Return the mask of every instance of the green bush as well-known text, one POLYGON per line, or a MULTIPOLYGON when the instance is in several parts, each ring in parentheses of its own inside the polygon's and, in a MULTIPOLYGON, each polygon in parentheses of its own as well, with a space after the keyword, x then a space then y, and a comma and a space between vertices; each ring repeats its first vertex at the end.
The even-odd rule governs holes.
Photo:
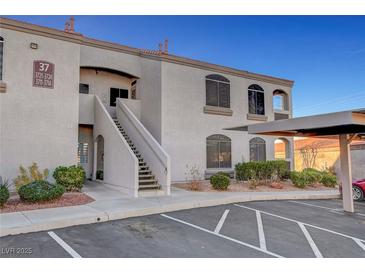
POLYGON ((230 178, 230 174, 229 173, 220 171, 221 172, 216 173, 216 174, 225 176, 229 178, 230 178))
POLYGON ((322 176, 320 180, 320 183, 327 187, 331 187, 334 188, 337 184, 337 177, 334 175, 328 172, 322 172, 322 176))
POLYGON ((302 170, 303 176, 305 176, 307 178, 309 186, 310 185, 314 185, 316 183, 320 182, 320 181, 322 177, 322 172, 318 170, 310 168, 309 168, 302 170))
POLYGON ((10 196, 9 189, 8 180, 4 179, 0 176, 0 207, 4 207, 2 206, 6 203, 10 196))
POLYGON ((53 176, 58 184, 59 184, 65 187, 66 191, 80 191, 82 188, 86 177, 84 169, 82 167, 73 165, 68 167, 60 166, 56 168, 53 174, 53 176))
POLYGON ((235 169, 236 175, 236 179, 240 181, 246 181, 250 180, 259 181, 272 181, 273 179, 280 180, 287 179, 289 176, 289 171, 290 173, 288 162, 284 160, 273 160, 271 161, 255 161, 244 163, 240 163, 236 164, 235 169))
POLYGON ((31 183, 24 185, 20 187, 18 193, 21 199, 25 201, 33 202, 48 201, 60 198, 63 194, 65 190, 63 186, 58 184, 50 184, 49 182, 42 180, 38 180, 40 181, 35 181, 31 183))
POLYGON ((308 184, 309 186, 309 180, 305 173, 303 172, 293 171, 291 172, 290 173, 290 178, 294 185, 299 188, 305 188, 308 184))
POLYGON ((230 179, 225 175, 220 174, 216 174, 210 177, 210 182, 213 188, 219 190, 227 190, 228 187, 230 183, 230 179))

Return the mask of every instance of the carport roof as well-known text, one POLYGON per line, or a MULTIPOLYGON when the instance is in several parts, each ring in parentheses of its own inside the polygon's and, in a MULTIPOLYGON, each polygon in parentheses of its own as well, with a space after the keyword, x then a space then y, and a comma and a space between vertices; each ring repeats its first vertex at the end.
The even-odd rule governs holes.
POLYGON ((317 137, 336 138, 341 134, 354 134, 354 138, 365 140, 365 108, 361 109, 353 110, 317 115, 288 119, 242 126, 231 128, 226 128, 229 130, 233 130, 248 131, 249 134, 269 135, 278 136, 287 136, 292 137, 296 136, 301 137, 317 137))

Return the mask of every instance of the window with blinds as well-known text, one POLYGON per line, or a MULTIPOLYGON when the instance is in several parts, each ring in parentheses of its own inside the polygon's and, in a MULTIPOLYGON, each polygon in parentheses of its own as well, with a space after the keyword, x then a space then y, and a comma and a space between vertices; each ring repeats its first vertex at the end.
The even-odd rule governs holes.
POLYGON ((3 49, 4 41, 3 37, 0 36, 0 80, 2 80, 3 74, 3 49))
POLYGON ((217 135, 212 135, 208 137, 206 141, 207 161, 207 168, 231 168, 231 139, 228 137, 223 135, 215 134, 217 135))
POLYGON ((213 74, 215 75, 210 75, 206 76, 206 105, 219 107, 230 108, 230 83, 228 79, 220 75, 217 75, 213 74))
POLYGON ((78 146, 78 155, 77 153, 78 164, 84 164, 88 163, 88 143, 79 143, 78 146))
POLYGON ((254 138, 249 141, 250 151, 250 161, 266 161, 266 143, 264 139, 257 137, 255 138, 254 138))
POLYGON ((265 107, 264 90, 258 85, 255 84, 248 87, 248 96, 249 112, 250 114, 265 115, 265 107))

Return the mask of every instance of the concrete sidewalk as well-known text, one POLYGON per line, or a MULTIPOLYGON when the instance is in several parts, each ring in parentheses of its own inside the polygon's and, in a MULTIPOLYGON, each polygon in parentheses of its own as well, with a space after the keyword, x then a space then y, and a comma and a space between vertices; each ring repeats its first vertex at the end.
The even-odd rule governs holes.
POLYGON ((208 193, 196 192, 191 192, 172 187, 170 196, 156 197, 133 198, 129 197, 122 193, 107 187, 97 182, 90 182, 84 187, 83 191, 88 195, 95 199, 95 201, 86 205, 44 209, 0 214, 0 236, 12 235, 31 232, 48 230, 77 225, 93 223, 146 215, 200 207, 204 207, 225 204, 251 201, 299 199, 328 199, 339 198, 339 190, 308 191, 266 192, 212 192, 208 193))

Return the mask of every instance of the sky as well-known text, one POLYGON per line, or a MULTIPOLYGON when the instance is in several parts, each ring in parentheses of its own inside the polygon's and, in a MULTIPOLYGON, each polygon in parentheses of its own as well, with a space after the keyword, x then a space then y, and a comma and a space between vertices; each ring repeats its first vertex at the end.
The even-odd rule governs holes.
MULTIPOLYGON (((139 48, 158 49, 158 43, 169 38, 169 53, 176 55, 191 58, 253 72, 287 79, 295 81, 293 89, 293 112, 296 117, 365 107, 365 16, 75 16, 75 30, 86 36, 139 48)), ((68 16, 6 16, 11 18, 59 29, 63 29, 68 16)))

